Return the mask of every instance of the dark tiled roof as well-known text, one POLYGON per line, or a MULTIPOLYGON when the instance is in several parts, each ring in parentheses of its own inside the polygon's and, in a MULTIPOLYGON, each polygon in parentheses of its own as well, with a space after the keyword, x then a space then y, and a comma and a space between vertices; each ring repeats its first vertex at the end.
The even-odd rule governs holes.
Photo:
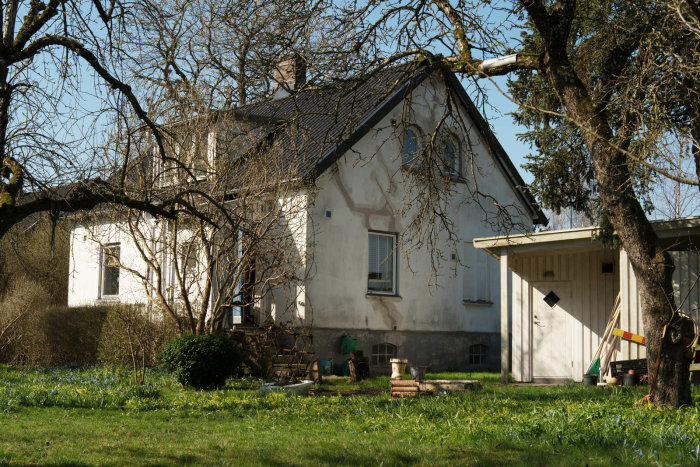
POLYGON ((375 73, 362 80, 351 80, 324 87, 303 90, 281 99, 275 99, 238 108, 234 112, 236 119, 256 122, 267 127, 270 135, 275 131, 274 140, 296 165, 297 173, 306 177, 320 174, 340 155, 359 139, 370 128, 393 107, 393 101, 398 103, 406 93, 423 81, 431 72, 426 68, 410 64, 375 73))
MULTIPOLYGON (((274 141, 283 152, 293 172, 307 178, 315 178, 327 169, 409 93, 435 70, 412 63, 376 72, 361 80, 347 81, 323 87, 302 90, 287 97, 247 105, 233 111, 236 120, 248 122, 263 129, 269 142, 274 141)), ((513 187, 517 195, 530 212, 535 223, 547 224, 547 219, 526 187, 521 177, 488 125, 470 99, 454 74, 448 72, 449 82, 485 139, 501 172, 513 187)))

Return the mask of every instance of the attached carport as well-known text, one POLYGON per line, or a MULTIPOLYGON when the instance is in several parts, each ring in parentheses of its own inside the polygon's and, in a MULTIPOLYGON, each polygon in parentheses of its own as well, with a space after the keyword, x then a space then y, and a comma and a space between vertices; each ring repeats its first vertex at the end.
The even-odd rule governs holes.
MULTIPOLYGON (((532 382, 580 381, 600 342, 618 294, 621 301, 620 328, 636 334, 644 335, 635 277, 625 251, 606 248, 597 237, 597 227, 474 239, 474 247, 483 249, 500 261, 501 319, 501 358, 502 378, 506 381, 510 362, 514 381, 532 382), (509 330, 512 334, 512 356, 508 347, 509 330), (511 295, 508 288, 509 270, 512 274, 511 295)), ((664 245, 670 250, 675 261, 674 283, 677 305, 683 303, 682 310, 699 322, 700 287, 694 287, 699 270, 700 216, 680 219, 652 222, 664 245)), ((645 348, 632 342, 621 341, 612 360, 645 358, 645 348)))

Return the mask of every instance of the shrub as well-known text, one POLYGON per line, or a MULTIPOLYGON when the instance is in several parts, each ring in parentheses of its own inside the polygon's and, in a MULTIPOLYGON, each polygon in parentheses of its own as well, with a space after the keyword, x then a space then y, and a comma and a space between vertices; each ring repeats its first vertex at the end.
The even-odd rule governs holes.
POLYGON ((5 294, 0 297, 0 362, 16 364, 29 363, 36 363, 35 345, 36 335, 35 329, 37 323, 42 320, 36 316, 46 309, 50 297, 44 288, 24 275, 19 275, 10 281, 5 294))
POLYGON ((7 293, 0 302, 0 361, 13 364, 56 366, 71 364, 97 364, 97 346, 100 332, 107 310, 103 307, 50 307, 50 296, 35 280, 20 276, 14 279, 7 293))
POLYGON ((168 370, 173 372, 181 384, 203 389, 209 389, 223 386, 227 378, 233 375, 241 362, 241 356, 237 345, 229 338, 221 334, 203 335, 195 335, 187 334, 179 337, 170 342, 159 356, 160 363, 168 370))
POLYGON ((160 319, 142 305, 130 304, 121 304, 110 307, 102 331, 99 344, 99 361, 104 364, 129 365, 133 370, 135 384, 139 385, 144 383, 145 369, 155 364, 157 354, 163 350, 167 342, 177 335, 177 330, 170 320, 160 319))
POLYGON ((99 362, 103 364, 132 366, 134 358, 142 361, 145 366, 154 366, 157 362, 157 356, 165 347, 168 342, 178 335, 178 330, 171 320, 165 319, 149 314, 142 305, 120 305, 110 306, 101 333, 98 352, 99 362))

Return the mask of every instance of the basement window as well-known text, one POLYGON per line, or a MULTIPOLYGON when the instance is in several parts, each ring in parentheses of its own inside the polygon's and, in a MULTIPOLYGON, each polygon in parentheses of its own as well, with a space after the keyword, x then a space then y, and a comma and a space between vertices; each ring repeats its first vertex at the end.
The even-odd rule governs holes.
POLYGON ((372 366, 389 366, 391 358, 396 358, 397 354, 397 346, 390 343, 380 343, 372 346, 372 366))
POLYGON ((474 344, 469 346, 469 364, 476 365, 486 365, 488 358, 488 346, 484 344, 474 344))

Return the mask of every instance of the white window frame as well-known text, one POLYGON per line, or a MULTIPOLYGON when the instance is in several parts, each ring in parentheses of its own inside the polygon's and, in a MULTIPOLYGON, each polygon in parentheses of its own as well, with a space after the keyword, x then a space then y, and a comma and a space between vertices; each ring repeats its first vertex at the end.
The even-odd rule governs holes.
POLYGON ((372 366, 377 367, 386 367, 390 366, 390 361, 392 358, 396 358, 398 349, 396 345, 387 342, 383 342, 378 344, 374 344, 372 347, 372 353, 371 358, 372 366))
POLYGON ((368 240, 368 254, 367 259, 368 263, 367 276, 367 294, 372 295, 387 295, 394 296, 398 294, 397 281, 398 264, 397 257, 397 235, 394 233, 375 231, 369 231, 367 236, 368 240), (377 281, 382 279, 370 279, 369 274, 373 271, 370 271, 370 260, 369 256, 370 252, 370 246, 371 236, 388 237, 392 239, 392 262, 393 262, 391 270, 392 271, 391 290, 381 290, 370 288, 370 281, 377 281))
POLYGON ((100 251, 100 269, 99 292, 100 298, 113 299, 119 296, 121 269, 119 264, 121 255, 121 244, 117 242, 102 245, 100 251), (105 292, 105 281, 107 277, 106 270, 109 267, 117 267, 117 285, 116 294, 109 294, 105 292), (109 250, 113 250, 115 248, 119 248, 119 255, 116 257, 117 265, 107 265, 107 259, 115 256, 107 253, 109 250))

